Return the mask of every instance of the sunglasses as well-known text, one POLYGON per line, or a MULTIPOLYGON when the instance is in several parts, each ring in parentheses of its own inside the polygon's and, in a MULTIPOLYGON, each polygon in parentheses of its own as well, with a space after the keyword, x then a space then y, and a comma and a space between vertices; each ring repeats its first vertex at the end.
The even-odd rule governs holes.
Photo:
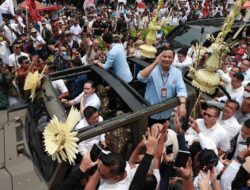
POLYGON ((205 117, 211 118, 212 117, 218 117, 213 115, 212 115, 206 112, 204 112, 203 115, 205 117))

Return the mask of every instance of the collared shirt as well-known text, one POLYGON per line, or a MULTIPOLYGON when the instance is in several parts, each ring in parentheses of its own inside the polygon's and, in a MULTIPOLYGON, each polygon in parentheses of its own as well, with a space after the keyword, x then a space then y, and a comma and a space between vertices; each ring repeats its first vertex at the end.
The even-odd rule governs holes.
MULTIPOLYGON (((235 89, 232 88, 231 84, 229 84, 228 87, 226 87, 227 92, 230 94, 231 98, 231 99, 236 100, 241 106, 241 104, 243 100, 243 96, 244 88, 242 84, 239 88, 235 89)), ((223 96, 219 98, 218 97, 218 101, 222 101, 226 102, 228 100, 227 96, 223 96)))
MULTIPOLYGON (((185 84, 183 80, 182 75, 180 70, 172 66, 170 66, 169 72, 162 74, 161 66, 157 65, 151 73, 149 77, 147 78, 143 78, 140 73, 138 74, 137 79, 141 81, 147 83, 145 95, 145 99, 152 105, 159 104, 165 101, 175 97, 187 97, 187 93, 185 84), (167 95, 166 97, 162 97, 161 92, 162 87, 163 88, 167 88, 167 95), (165 85, 163 86, 164 81, 167 81, 165 85), (162 79, 163 76, 163 80, 162 79)), ((169 118, 173 109, 167 109, 167 110, 152 116, 150 117, 157 120, 169 118)))
POLYGON ((218 75, 219 73, 220 78, 224 84, 225 85, 223 86, 228 85, 231 83, 231 77, 229 76, 229 72, 223 72, 225 71, 218 69, 220 70, 217 70, 218 75))
POLYGON ((181 70, 184 75, 185 70, 186 72, 188 68, 188 66, 191 66, 193 62, 192 58, 187 55, 184 60, 183 62, 180 62, 178 58, 178 56, 176 53, 173 64, 172 65, 181 70))
POLYGON ((239 142, 245 142, 247 141, 243 139, 241 134, 241 130, 240 132, 237 139, 235 153, 234 151, 233 159, 235 159, 239 154, 239 153, 247 148, 247 145, 240 144, 239 142))
POLYGON ((107 59, 103 67, 105 70, 112 69, 117 76, 122 80, 127 83, 131 82, 133 78, 132 75, 132 74, 126 59, 126 54, 123 45, 118 43, 114 43, 116 44, 112 44, 111 50, 109 51, 107 55, 107 59))
POLYGON ((220 117, 217 122, 227 131, 230 141, 233 137, 235 137, 236 134, 239 133, 241 126, 234 116, 230 117, 229 119, 223 120, 222 119, 222 112, 220 116, 220 117))
POLYGON ((29 60, 29 55, 26 53, 22 52, 21 51, 19 55, 15 55, 13 52, 8 58, 8 66, 13 67, 14 67, 14 66, 19 68, 20 66, 20 64, 18 62, 18 58, 22 56, 24 56, 28 58, 29 60))
MULTIPOLYGON (((101 102, 99 98, 96 94, 97 93, 95 93, 91 94, 92 95, 86 97, 85 102, 85 107, 90 106, 92 106, 99 110, 101 105, 101 102)), ((79 104, 81 100, 81 96, 85 93, 83 91, 81 94, 77 96, 74 100, 76 104, 79 104)))
MULTIPOLYGON (((81 155, 86 155, 87 152, 90 151, 93 145, 100 142, 100 141, 104 141, 105 139, 105 134, 101 134, 101 135, 96 136, 89 139, 87 139, 83 141, 81 141, 78 145, 78 149, 81 155)), ((86 127, 90 125, 89 124, 84 117, 83 119, 81 119, 77 125, 76 124, 75 130, 78 130, 86 127)), ((99 123, 103 121, 103 118, 100 116, 99 115, 98 122, 99 123)))
POLYGON ((68 90, 63 80, 61 79, 57 79, 59 80, 52 81, 52 85, 56 92, 58 96, 64 93, 68 92, 68 90))
POLYGON ((233 160, 225 170, 222 175, 220 181, 220 185, 222 190, 230 190, 232 189, 232 185, 231 187, 233 181, 237 174, 240 168, 241 164, 236 161, 233 160))
POLYGON ((46 44, 46 43, 42 37, 40 35, 39 33, 36 37, 35 39, 32 35, 31 38, 33 42, 33 45, 36 51, 37 50, 41 50, 42 49, 42 45, 45 44, 46 44))
POLYGON ((3 63, 7 65, 8 63, 8 58, 11 54, 11 52, 10 52, 8 43, 6 41, 2 41, 1 43, 0 41, 0 58, 2 59, 3 63))
POLYGON ((244 77, 244 84, 246 84, 250 82, 250 68, 248 69, 244 72, 242 72, 242 73, 244 77))
POLYGON ((78 25, 77 26, 73 25, 72 27, 71 25, 70 31, 73 35, 73 40, 78 41, 79 38, 80 40, 80 34, 82 31, 81 27, 78 25))
POLYGON ((100 185, 98 189, 99 190, 128 190, 131 183, 133 179, 134 173, 135 175, 135 170, 137 169, 133 168, 132 170, 130 166, 127 162, 125 170, 127 175, 126 174, 126 178, 116 183, 112 184, 108 183, 104 180, 101 180, 100 185))
MULTIPOLYGON (((215 142, 217 148, 220 148, 221 150, 226 152, 227 151, 230 149, 230 141, 227 133, 223 127, 219 125, 218 121, 212 128, 208 128, 206 127, 204 119, 196 119, 196 121, 202 133, 207 137, 211 139, 215 142)), ((197 133, 190 127, 186 132, 187 134, 192 135, 197 135, 197 133)))

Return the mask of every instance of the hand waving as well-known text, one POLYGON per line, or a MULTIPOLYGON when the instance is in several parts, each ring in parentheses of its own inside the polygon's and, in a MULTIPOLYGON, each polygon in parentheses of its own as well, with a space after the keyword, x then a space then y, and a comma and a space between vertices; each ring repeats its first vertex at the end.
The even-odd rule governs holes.
POLYGON ((153 155, 155 154, 158 143, 160 137, 160 133, 157 131, 153 131, 152 134, 149 127, 146 134, 147 134, 147 138, 144 134, 143 137, 143 141, 146 148, 146 153, 151 154, 149 155, 153 155))

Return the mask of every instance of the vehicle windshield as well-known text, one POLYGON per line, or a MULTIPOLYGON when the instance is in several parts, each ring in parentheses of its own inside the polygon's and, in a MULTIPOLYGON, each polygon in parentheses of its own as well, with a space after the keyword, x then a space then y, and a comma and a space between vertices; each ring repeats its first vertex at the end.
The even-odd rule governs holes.
POLYGON ((33 162, 36 166, 36 167, 39 171, 39 172, 46 181, 50 180, 56 168, 57 164, 57 162, 52 161, 51 157, 44 151, 43 135, 42 134, 45 127, 50 119, 50 117, 44 103, 42 98, 39 98, 34 100, 34 101, 29 107, 30 118, 26 125, 28 132, 28 145, 29 145, 33 161, 33 162))
MULTIPOLYGON (((191 41, 195 39, 200 40, 201 38, 201 30, 202 26, 194 25, 182 25, 184 26, 179 26, 178 29, 173 30, 167 37, 167 42, 171 44, 171 45, 174 49, 183 47, 184 46, 190 47, 191 41)), ((202 33, 202 38, 203 44, 206 40, 207 36, 207 34, 212 34, 217 31, 218 31, 218 28, 216 27, 207 27, 206 25, 206 27, 203 34, 202 33)))

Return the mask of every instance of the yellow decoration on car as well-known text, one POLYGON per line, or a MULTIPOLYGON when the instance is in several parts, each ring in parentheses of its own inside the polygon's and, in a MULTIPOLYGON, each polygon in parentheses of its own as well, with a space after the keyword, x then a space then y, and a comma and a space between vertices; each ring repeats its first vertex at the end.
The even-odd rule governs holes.
POLYGON ((31 90, 31 96, 30 96, 32 103, 35 97, 35 92, 38 85, 39 87, 40 83, 40 82, 44 75, 41 72, 41 74, 37 71, 33 72, 35 73, 29 72, 25 80, 24 89, 25 90, 31 90))
POLYGON ((153 20, 149 22, 149 27, 148 27, 150 31, 149 32, 146 37, 146 44, 142 45, 139 47, 141 51, 142 56, 148 58, 155 58, 155 53, 156 55, 157 49, 152 45, 155 43, 156 39, 156 31, 161 29, 160 25, 157 22, 158 17, 159 15, 159 11, 163 3, 163 0, 159 0, 155 16, 153 20))
POLYGON ((78 152, 77 146, 78 147, 77 143, 79 140, 77 136, 76 138, 77 132, 72 130, 81 118, 81 116, 78 110, 77 109, 72 107, 68 116, 66 123, 60 122, 56 116, 55 116, 51 119, 49 123, 46 127, 43 134, 44 138, 45 151, 51 156, 52 156, 52 160, 57 160, 60 164, 63 159, 63 161, 67 161, 68 160, 70 164, 75 164, 74 159, 76 159, 76 155, 78 152))
MULTIPOLYGON (((213 36, 209 35, 208 36, 213 42, 209 49, 212 53, 212 55, 206 60, 205 65, 205 69, 201 69, 195 70, 198 68, 196 67, 190 67, 190 69, 189 76, 193 79, 192 84, 193 86, 197 88, 202 92, 209 93, 207 94, 212 94, 215 92, 215 88, 220 84, 220 79, 217 73, 216 72, 221 66, 220 58, 221 60, 222 53, 224 53, 227 48, 227 44, 223 43, 226 36, 231 30, 231 28, 242 7, 246 1, 247 0, 237 0, 234 7, 233 8, 230 12, 225 21, 221 29, 221 31, 217 36, 215 39, 213 36)), ((199 58, 195 64, 197 67, 199 60, 199 58)))

